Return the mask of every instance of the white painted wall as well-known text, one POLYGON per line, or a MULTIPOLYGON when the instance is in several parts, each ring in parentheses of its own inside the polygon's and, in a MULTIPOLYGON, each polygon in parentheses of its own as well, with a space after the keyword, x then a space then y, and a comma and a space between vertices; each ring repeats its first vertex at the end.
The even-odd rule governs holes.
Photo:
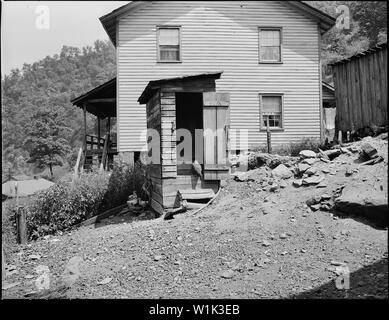
POLYGON ((140 139, 140 132, 146 128, 146 118, 145 105, 140 105, 136 101, 149 81, 163 78, 223 70, 223 75, 217 82, 217 91, 230 91, 230 103, 231 129, 249 129, 249 146, 252 148, 266 142, 266 132, 259 131, 259 93, 284 93, 284 131, 272 133, 272 145, 280 144, 298 140, 304 137, 320 137, 320 99, 319 50, 318 46, 319 36, 317 23, 286 3, 272 1, 154 1, 133 12, 119 18, 117 51, 118 57, 118 145, 119 151, 138 151, 145 142, 140 139), (157 63, 156 32, 156 25, 182 25, 182 63, 157 63), (283 64, 258 64, 258 30, 259 26, 283 27, 283 64))

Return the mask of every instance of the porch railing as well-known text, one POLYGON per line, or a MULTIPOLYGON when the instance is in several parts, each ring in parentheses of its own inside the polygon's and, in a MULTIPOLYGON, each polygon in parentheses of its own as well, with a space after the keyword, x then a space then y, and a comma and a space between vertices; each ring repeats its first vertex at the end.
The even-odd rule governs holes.
POLYGON ((86 150, 89 150, 100 149, 104 148, 105 140, 105 138, 103 138, 91 135, 86 135, 86 150))

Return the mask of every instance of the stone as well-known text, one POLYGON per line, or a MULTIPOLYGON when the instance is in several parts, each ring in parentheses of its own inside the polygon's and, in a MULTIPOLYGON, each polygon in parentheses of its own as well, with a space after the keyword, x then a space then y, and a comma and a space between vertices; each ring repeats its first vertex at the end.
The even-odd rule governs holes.
POLYGON ((154 257, 154 261, 158 261, 162 259, 163 257, 160 255, 155 255, 154 257))
POLYGON ((377 157, 378 157, 378 155, 377 150, 368 143, 363 143, 361 146, 362 152, 364 156, 368 159, 373 159, 377 157))
POLYGON ((384 191, 380 190, 379 185, 371 185, 364 183, 356 183, 345 186, 342 191, 342 194, 334 200, 335 210, 344 213, 363 218, 380 227, 388 227, 388 206, 387 197, 384 191))
POLYGON ((316 168, 312 167, 308 169, 304 172, 309 176, 313 176, 312 175, 316 174, 317 170, 316 168))
POLYGON ((109 277, 108 277, 106 278, 105 278, 101 281, 96 284, 100 285, 104 285, 109 283, 114 279, 109 277))
POLYGON ((331 161, 329 159, 325 158, 321 157, 323 158, 320 158, 320 160, 326 163, 330 163, 331 161))
POLYGON ((275 192, 279 189, 279 185, 277 184, 273 184, 269 189, 270 192, 275 192))
POLYGON ((280 236, 280 239, 286 239, 287 237, 288 236, 284 233, 280 234, 279 238, 280 236))
POLYGON ((303 150, 301 151, 300 151, 299 155, 300 157, 305 159, 306 158, 316 158, 316 153, 310 150, 303 150))
POLYGON ((307 185, 318 184, 324 180, 324 177, 320 176, 311 176, 313 177, 304 178, 302 182, 302 184, 307 185))
POLYGON ((303 160, 302 163, 309 164, 307 165, 312 165, 318 160, 315 158, 307 158, 303 160))
POLYGON ((328 186, 327 182, 325 182, 324 180, 320 182, 316 187, 317 188, 326 188, 328 186))
POLYGON ((351 176, 353 173, 353 171, 349 169, 347 171, 346 169, 345 176, 351 176))
POLYGON ((303 173, 310 168, 310 165, 302 163, 299 163, 298 166, 298 171, 301 175, 303 173))
POLYGON ((294 185, 292 186, 299 187, 302 185, 302 179, 298 179, 300 180, 294 180, 292 184, 294 185))
POLYGON ((319 204, 314 204, 316 205, 311 205, 310 207, 312 211, 316 211, 319 210, 321 205, 319 204))
POLYGON ((234 271, 230 269, 229 270, 222 272, 220 275, 222 278, 229 279, 233 277, 234 275, 234 271))
POLYGON ((331 195, 327 194, 323 194, 319 197, 321 197, 321 202, 323 200, 327 200, 331 199, 331 195))
POLYGON ((269 241, 265 240, 262 242, 262 244, 263 246, 268 247, 271 245, 269 241))
POLYGON ((330 172, 327 168, 323 168, 321 171, 324 173, 329 173, 330 172))
POLYGON ((33 254, 28 257, 32 260, 39 260, 42 258, 40 257, 42 256, 33 254))
POLYGON ((293 174, 289 168, 288 168, 283 164, 281 164, 276 167, 276 168, 272 170, 272 177, 277 178, 283 179, 287 179, 291 177, 292 177, 293 174))
POLYGON ((279 184, 280 188, 286 188, 287 187, 287 183, 286 182, 282 180, 282 182, 281 180, 279 184))

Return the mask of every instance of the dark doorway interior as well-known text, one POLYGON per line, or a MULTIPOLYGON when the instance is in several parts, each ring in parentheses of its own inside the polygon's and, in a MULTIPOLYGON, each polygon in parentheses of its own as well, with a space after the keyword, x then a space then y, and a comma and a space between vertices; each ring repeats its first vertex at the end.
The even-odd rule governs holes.
MULTIPOLYGON (((189 150, 181 150, 178 147, 184 139, 183 137, 178 137, 179 133, 177 130, 177 159, 181 159, 185 156, 185 164, 182 160, 177 162, 177 175, 192 175, 192 168, 191 164, 195 159, 200 163, 203 163, 203 159, 196 159, 195 149, 195 129, 203 129, 203 100, 202 93, 189 93, 185 92, 183 93, 176 93, 176 129, 185 128, 191 133, 192 141, 192 150, 191 154, 185 154, 185 151, 191 151, 189 150)), ((202 155, 197 154, 197 157, 202 157, 202 155)))

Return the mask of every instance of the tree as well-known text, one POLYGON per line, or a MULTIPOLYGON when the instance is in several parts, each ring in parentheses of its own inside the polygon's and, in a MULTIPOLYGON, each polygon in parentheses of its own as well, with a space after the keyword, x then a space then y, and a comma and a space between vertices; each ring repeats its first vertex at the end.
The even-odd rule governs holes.
POLYGON ((63 165, 65 156, 70 152, 70 147, 67 139, 71 130, 67 122, 63 108, 59 106, 55 107, 41 107, 32 117, 31 122, 27 129, 28 138, 24 141, 30 157, 28 162, 36 164, 40 168, 49 167, 51 176, 53 177, 53 165, 63 165))

